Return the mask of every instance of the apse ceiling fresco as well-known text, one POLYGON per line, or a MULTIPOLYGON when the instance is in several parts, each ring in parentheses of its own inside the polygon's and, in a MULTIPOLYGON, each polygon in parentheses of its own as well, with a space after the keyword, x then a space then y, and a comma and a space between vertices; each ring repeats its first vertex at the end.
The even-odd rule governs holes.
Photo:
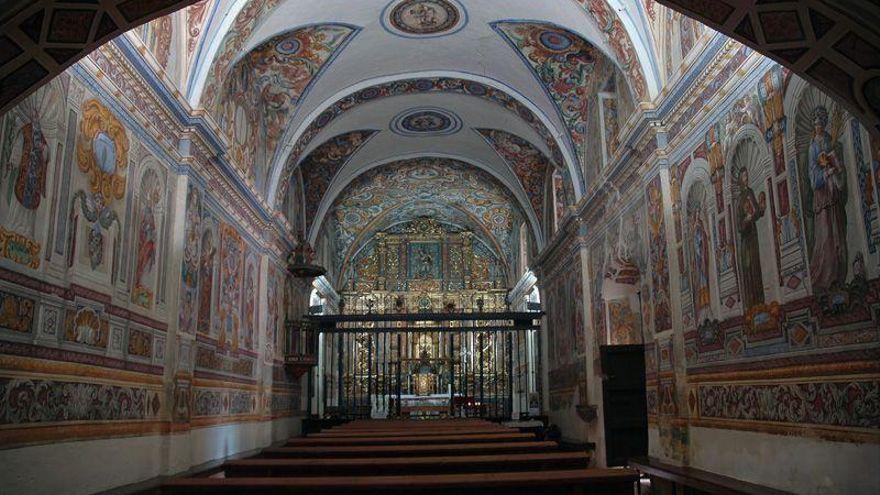
POLYGON ((324 228, 331 229, 335 236, 339 259, 346 259, 352 249, 369 234, 390 224, 429 214, 436 215, 445 210, 456 210, 462 213, 458 221, 466 219, 469 227, 476 232, 483 232, 492 237, 507 259, 512 259, 515 245, 515 237, 526 216, 508 189, 490 174, 471 165, 458 161, 440 158, 417 158, 388 163, 372 169, 361 175, 349 184, 337 198, 329 212, 331 220, 324 223, 324 228))

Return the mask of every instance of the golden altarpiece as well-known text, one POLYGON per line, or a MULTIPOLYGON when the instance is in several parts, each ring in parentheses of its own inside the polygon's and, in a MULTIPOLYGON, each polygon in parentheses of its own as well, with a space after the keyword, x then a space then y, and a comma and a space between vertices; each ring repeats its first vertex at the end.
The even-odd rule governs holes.
POLYGON ((528 409, 528 394, 534 390, 535 326, 520 321, 515 330, 508 304, 508 265, 498 254, 501 250, 473 232, 423 217, 380 231, 343 264, 344 284, 341 293, 340 315, 323 317, 324 324, 333 323, 332 331, 324 331, 315 393, 325 415, 341 414, 360 417, 393 415, 408 416, 512 416, 528 409))

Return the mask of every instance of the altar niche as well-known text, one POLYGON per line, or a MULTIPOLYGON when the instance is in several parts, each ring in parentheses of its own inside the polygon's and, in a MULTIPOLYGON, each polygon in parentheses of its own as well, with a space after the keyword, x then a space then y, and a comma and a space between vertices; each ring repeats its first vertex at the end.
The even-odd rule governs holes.
POLYGON ((311 412, 322 417, 343 419, 400 417, 415 418, 478 417, 500 419, 517 419, 539 414, 540 395, 537 365, 540 352, 536 321, 542 313, 487 312, 483 313, 433 313, 336 315, 309 317, 320 325, 319 348, 319 363, 311 378, 311 412))

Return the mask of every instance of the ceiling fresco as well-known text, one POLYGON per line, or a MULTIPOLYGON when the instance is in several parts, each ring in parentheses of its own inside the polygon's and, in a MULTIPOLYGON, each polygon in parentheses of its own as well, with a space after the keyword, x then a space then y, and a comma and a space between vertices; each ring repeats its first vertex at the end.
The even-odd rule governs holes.
POLYGON ((310 230, 317 213, 318 208, 333 179, 339 170, 377 131, 373 130, 358 130, 336 136, 323 143, 312 151, 300 165, 305 202, 305 209, 306 231, 310 230))
POLYGON ((405 110, 396 116, 390 125, 391 130, 397 134, 404 136, 417 137, 429 135, 449 135, 458 132, 462 126, 461 119, 452 112, 441 108, 425 107, 418 107, 405 110))
POLYGON ((518 178, 526 193, 538 219, 542 222, 544 218, 545 182, 548 172, 553 166, 543 153, 527 141, 513 134, 501 130, 489 129, 475 129, 499 155, 507 162, 518 178))
POLYGON ((445 0, 399 0, 388 5, 382 17, 383 26, 391 32, 399 35, 413 37, 440 36, 452 34, 465 26, 467 22, 467 15, 464 7, 456 2, 445 0))
MULTIPOLYGON (((247 2, 235 16, 233 21, 219 43, 219 46, 213 54, 208 54, 204 57, 212 60, 208 63, 204 63, 203 68, 207 71, 203 86, 195 89, 192 96, 201 107, 211 111, 217 108, 219 97, 221 90, 220 85, 231 63, 238 58, 243 48, 250 38, 253 32, 281 0, 266 0, 257 2, 247 2)), ((194 70, 194 78, 199 76, 194 70)))
POLYGON ((369 170, 352 181, 335 200, 322 227, 329 228, 336 235, 337 256, 343 261, 358 241, 380 226, 390 225, 383 220, 390 213, 393 222, 453 209, 463 212, 482 230, 489 233, 507 259, 512 259, 515 245, 515 237, 526 216, 511 193, 492 175, 471 165, 455 160, 440 158, 414 158, 385 164, 369 170))
POLYGON ((496 88, 477 82, 456 78, 437 77, 433 78, 404 79, 368 87, 355 92, 336 101, 318 115, 305 129, 293 145, 285 165, 281 171, 276 194, 276 202, 283 201, 290 174, 299 159, 312 140, 335 120, 354 108, 382 98, 413 94, 426 94, 445 93, 472 96, 494 103, 524 121, 544 140, 545 144, 551 151, 551 158, 555 163, 564 164, 562 153, 553 134, 530 109, 512 96, 496 88))
POLYGON ((511 43, 538 77, 553 100, 566 125, 570 136, 579 156, 583 156, 589 107, 587 103, 590 80, 599 58, 604 56, 591 44, 574 33, 560 27, 546 23, 504 21, 496 23, 492 26, 511 43))
POLYGON ((221 127, 228 129, 231 139, 230 154, 234 163, 255 181, 257 188, 261 188, 265 175, 265 163, 268 156, 272 156, 277 141, 286 124, 288 118, 300 99, 331 57, 357 31, 353 27, 334 24, 322 24, 294 30, 274 37, 256 47, 233 65, 223 82, 223 88, 216 112, 221 127))

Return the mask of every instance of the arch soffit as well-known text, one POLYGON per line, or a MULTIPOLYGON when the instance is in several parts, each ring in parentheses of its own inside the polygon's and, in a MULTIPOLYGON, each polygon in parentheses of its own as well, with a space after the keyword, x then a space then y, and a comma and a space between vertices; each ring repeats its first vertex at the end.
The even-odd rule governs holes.
POLYGON ((322 228, 326 217, 335 201, 354 180, 373 169, 392 163, 404 160, 423 158, 442 158, 459 161, 467 165, 481 170, 491 175, 505 188, 510 192, 530 225, 538 248, 542 250, 544 243, 544 237, 536 215, 519 181, 511 183, 511 179, 500 174, 493 168, 473 159, 442 153, 418 153, 405 155, 395 155, 360 166, 355 172, 345 167, 334 177, 322 200, 311 228, 307 235, 308 242, 315 243, 322 228))

